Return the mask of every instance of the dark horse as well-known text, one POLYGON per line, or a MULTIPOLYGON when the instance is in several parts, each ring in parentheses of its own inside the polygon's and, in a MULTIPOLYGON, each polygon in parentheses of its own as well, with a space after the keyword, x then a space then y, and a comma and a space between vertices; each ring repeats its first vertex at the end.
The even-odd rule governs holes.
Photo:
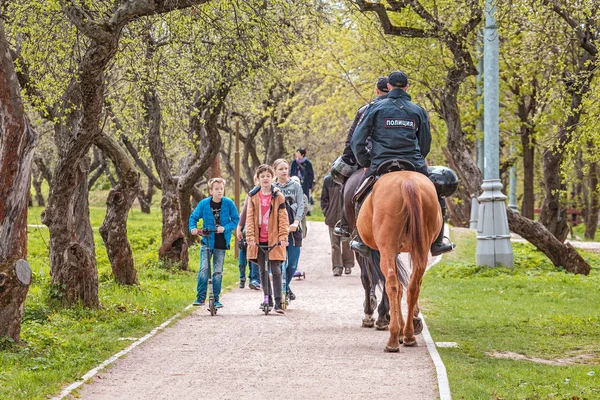
MULTIPOLYGON (((356 259, 360 267, 361 273, 361 280, 365 293, 365 299, 363 303, 364 315, 362 322, 362 326, 372 328, 375 324, 378 330, 384 330, 388 328, 390 319, 389 310, 389 300, 383 286, 382 289, 382 299, 377 308, 376 288, 381 281, 380 274, 376 273, 376 269, 373 261, 364 257, 358 253, 355 253, 356 259), (376 307, 378 310, 378 318, 376 323, 373 316, 376 307)), ((345 214, 350 233, 354 231, 356 227, 355 206, 352 199, 364 173, 364 169, 360 169, 354 172, 345 184, 343 197, 344 201, 343 210, 345 214)))
POLYGON ((355 225, 362 239, 370 248, 379 251, 380 261, 378 271, 385 279, 385 287, 390 306, 390 336, 385 350, 391 352, 399 351, 399 344, 402 343, 406 346, 416 346, 414 318, 418 312, 418 299, 423 275, 427 266, 430 247, 438 235, 442 226, 442 217, 435 187, 428 177, 420 173, 408 171, 389 172, 380 177, 363 203, 355 225), (411 253, 412 271, 407 287, 407 295, 408 311, 406 324, 402 316, 401 303, 403 289, 400 279, 397 254, 401 252, 411 253), (399 337, 401 331, 404 337, 399 337))

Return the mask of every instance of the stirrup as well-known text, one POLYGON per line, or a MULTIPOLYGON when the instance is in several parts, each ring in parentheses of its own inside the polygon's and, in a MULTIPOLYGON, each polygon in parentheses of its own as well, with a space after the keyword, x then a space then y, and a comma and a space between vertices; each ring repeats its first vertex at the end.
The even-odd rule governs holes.
POLYGON ((343 228, 341 224, 341 220, 337 222, 336 225, 333 230, 334 235, 339 236, 342 238, 350 238, 350 232, 346 229, 343 228))

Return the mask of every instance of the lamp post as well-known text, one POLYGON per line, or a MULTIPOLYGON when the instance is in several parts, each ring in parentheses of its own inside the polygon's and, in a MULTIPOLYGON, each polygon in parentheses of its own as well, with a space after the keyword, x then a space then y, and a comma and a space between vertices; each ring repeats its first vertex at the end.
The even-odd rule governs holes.
POLYGON ((499 45, 497 27, 495 18, 496 0, 486 0, 486 20, 484 32, 484 180, 482 185, 483 193, 478 199, 479 205, 479 215, 478 219, 476 261, 478 265, 513 267, 513 257, 505 205, 506 197, 501 191, 503 187, 499 178, 499 84, 498 49, 499 45))
MULTIPOLYGON (((483 55, 482 54, 483 50, 481 41, 481 37, 478 37, 478 41, 477 45, 480 56, 477 69, 478 69, 478 74, 476 80, 476 93, 477 99, 476 104, 476 108, 478 112, 483 108, 483 103, 482 99, 483 91, 483 81, 482 77, 484 65, 483 55)), ((484 172, 483 162, 484 158, 484 141, 482 138, 476 137, 475 143, 476 149, 476 160, 477 166, 482 173, 484 172)), ((471 201, 470 229, 477 229, 478 222, 479 206, 477 197, 473 194, 471 201)), ((483 131, 483 115, 478 118, 477 128, 478 133, 483 131)))

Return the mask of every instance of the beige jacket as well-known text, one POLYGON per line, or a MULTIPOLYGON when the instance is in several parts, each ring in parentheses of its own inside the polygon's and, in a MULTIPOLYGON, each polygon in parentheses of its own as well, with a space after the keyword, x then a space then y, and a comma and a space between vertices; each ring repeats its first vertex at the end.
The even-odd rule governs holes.
MULTIPOLYGON (((280 241, 288 241, 288 236, 289 222, 284 197, 280 190, 274 186, 271 186, 272 195, 269 218, 269 222, 268 245, 270 246, 280 241)), ((257 192, 247 194, 250 198, 248 206, 246 221, 246 238, 248 242, 255 241, 258 245, 259 239, 259 228, 260 198, 259 194, 260 190, 255 191, 257 192)), ((286 248, 278 246, 269 253, 269 259, 274 260, 285 261, 286 257, 286 248)), ((259 250, 257 245, 252 246, 248 244, 247 253, 247 259, 255 262, 258 258, 258 254, 259 250)))

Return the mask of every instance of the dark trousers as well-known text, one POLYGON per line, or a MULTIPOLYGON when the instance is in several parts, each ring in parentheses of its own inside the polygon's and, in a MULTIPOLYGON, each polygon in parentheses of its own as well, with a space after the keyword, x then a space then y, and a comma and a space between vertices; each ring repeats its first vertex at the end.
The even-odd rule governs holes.
POLYGON ((344 240, 339 236, 335 235, 333 232, 334 227, 328 227, 330 239, 332 256, 332 269, 341 268, 352 268, 354 265, 354 254, 350 247, 348 240, 344 240))
MULTIPOLYGON (((272 273, 273 279, 273 284, 271 293, 274 294, 275 303, 281 302, 282 292, 282 276, 281 267, 282 261, 276 260, 270 260, 269 262, 272 273)), ((264 295, 268 295, 269 272, 266 268, 266 260, 265 253, 259 248, 258 257, 258 263, 263 291, 264 295)))

